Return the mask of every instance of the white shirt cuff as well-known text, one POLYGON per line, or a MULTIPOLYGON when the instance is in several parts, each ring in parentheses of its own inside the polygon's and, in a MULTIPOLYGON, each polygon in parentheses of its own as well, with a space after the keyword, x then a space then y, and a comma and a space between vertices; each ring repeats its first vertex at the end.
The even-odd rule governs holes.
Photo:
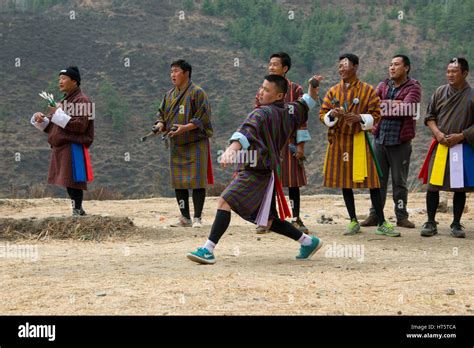
POLYGON ((338 119, 336 116, 333 121, 331 121, 329 116, 330 116, 332 110, 331 110, 325 114, 324 118, 324 122, 326 126, 331 127, 332 127, 337 123, 338 119))
POLYGON ((54 123, 64 129, 71 118, 71 117, 64 112, 61 108, 58 108, 54 114, 51 120, 54 123))
POLYGON ((47 127, 49 123, 49 119, 46 117, 44 117, 43 121, 40 123, 36 122, 35 119, 34 115, 33 115, 30 121, 31 124, 38 129, 42 131, 47 127))
POLYGON ((316 104, 316 103, 312 97, 308 94, 306 92, 302 97, 302 98, 305 102, 310 110, 313 109, 316 104))
POLYGON ((239 141, 241 145, 243 150, 247 150, 248 149, 250 145, 248 140, 245 135, 239 132, 235 132, 231 137, 229 140, 230 142, 235 141, 239 141))
POLYGON ((362 130, 367 131, 365 130, 370 130, 373 128, 373 124, 374 120, 372 115, 370 114, 362 114, 360 115, 363 121, 361 124, 362 130))

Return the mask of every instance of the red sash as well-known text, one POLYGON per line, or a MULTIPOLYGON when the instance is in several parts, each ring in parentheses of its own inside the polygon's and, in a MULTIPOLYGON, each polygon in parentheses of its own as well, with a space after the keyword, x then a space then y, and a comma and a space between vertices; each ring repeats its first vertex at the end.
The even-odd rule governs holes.
POLYGON ((423 184, 427 184, 428 180, 428 176, 429 164, 432 154, 437 143, 437 140, 433 138, 433 139, 422 167, 418 176, 419 179, 423 179, 423 184))

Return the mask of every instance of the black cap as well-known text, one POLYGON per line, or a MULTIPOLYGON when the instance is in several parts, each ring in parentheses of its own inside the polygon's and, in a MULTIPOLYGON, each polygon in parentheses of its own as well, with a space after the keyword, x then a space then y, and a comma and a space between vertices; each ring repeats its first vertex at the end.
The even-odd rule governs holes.
POLYGON ((76 81, 79 87, 81 80, 81 78, 78 67, 76 66, 69 66, 69 67, 60 71, 59 75, 65 75, 76 81))

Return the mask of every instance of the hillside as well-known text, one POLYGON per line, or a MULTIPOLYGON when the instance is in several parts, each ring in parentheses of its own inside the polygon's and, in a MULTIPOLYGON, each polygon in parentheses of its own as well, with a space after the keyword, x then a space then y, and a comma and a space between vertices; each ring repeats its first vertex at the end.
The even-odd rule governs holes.
MULTIPOLYGON (((50 152, 45 136, 29 125, 29 119, 34 111, 45 111, 45 104, 36 94, 45 89, 56 94, 55 83, 57 71, 68 65, 79 65, 82 76, 82 88, 97 105, 96 138, 91 153, 97 178, 91 186, 90 198, 136 198, 171 194, 167 169, 168 154, 159 139, 140 144, 139 139, 152 125, 157 104, 165 91, 171 87, 169 80, 169 63, 178 58, 188 59, 193 64, 193 80, 207 90, 213 109, 213 123, 216 135, 212 140, 212 153, 224 148, 228 137, 251 109, 255 93, 266 70, 266 53, 240 42, 228 26, 237 20, 226 8, 230 2, 222 1, 210 2, 223 10, 211 14, 203 8, 209 1, 106 1, 96 2, 84 0, 54 1, 24 1, 0 0, 0 7, 0 63, 0 118, 1 124, 0 197, 43 197, 63 191, 45 185, 50 152), (110 95, 116 95, 120 107, 111 114, 105 106, 110 104, 110 95), (236 57, 240 66, 234 65, 236 57)), ((406 3, 393 1, 368 6, 366 1, 320 1, 322 13, 334 12, 336 17, 342 12, 349 28, 335 45, 326 44, 322 53, 331 59, 317 61, 308 68, 297 48, 286 47, 284 39, 274 41, 273 50, 287 50, 293 57, 295 66, 290 77, 301 83, 310 71, 322 73, 326 78, 322 87, 323 91, 337 81, 336 63, 338 53, 352 51, 361 57, 360 76, 373 84, 384 78, 390 58, 402 48, 413 56, 412 76, 426 82, 429 87, 424 93, 423 111, 433 90, 432 86, 443 82, 444 70, 428 70, 433 53, 449 47, 450 38, 435 41, 437 31, 425 31, 408 7, 406 24, 400 27, 398 17, 392 18, 398 8, 406 8, 406 3)), ((321 188, 321 171, 325 149, 325 130, 316 117, 316 110, 309 125, 313 140, 307 147, 309 185, 303 193, 328 192, 321 188)), ((415 177, 421 165, 429 135, 420 121, 412 159, 410 186, 413 190, 421 188, 415 177)), ((293 7, 298 21, 295 28, 300 31, 315 3, 282 1, 273 6, 285 15, 293 7)), ((214 194, 231 175, 215 166, 217 183, 214 194)), ((263 25, 261 34, 271 35, 274 22, 269 22, 267 34, 263 25)), ((440 56, 441 66, 446 63, 446 56, 440 56)), ((459 53, 446 51, 447 58, 459 53)), ((253 33, 247 25, 249 32, 243 31, 241 35, 253 33)))

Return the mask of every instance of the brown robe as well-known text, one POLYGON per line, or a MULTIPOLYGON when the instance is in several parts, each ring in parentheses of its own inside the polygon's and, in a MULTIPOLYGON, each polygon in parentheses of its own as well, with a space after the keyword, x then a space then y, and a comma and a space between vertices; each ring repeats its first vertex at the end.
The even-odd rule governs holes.
MULTIPOLYGON (((424 121, 425 125, 431 120, 435 120, 439 130, 445 134, 463 133, 465 137, 465 142, 474 145, 474 91, 467 82, 461 90, 456 90, 448 84, 438 87, 432 97, 427 109, 427 113, 424 121)), ((447 161, 445 171, 443 186, 437 186, 429 184, 435 156, 438 145, 437 144, 430 158, 428 173, 428 191, 454 191, 469 192, 474 191, 474 187, 470 187, 455 189, 450 189, 450 171, 449 160, 447 161)))
POLYGON ((92 104, 87 96, 83 93, 79 87, 65 97, 64 101, 73 105, 79 103, 84 103, 85 107, 83 112, 79 115, 69 114, 67 106, 64 110, 71 118, 64 129, 51 122, 52 114, 48 115, 49 123, 44 131, 48 133, 48 142, 51 146, 52 151, 50 165, 48 175, 48 183, 54 185, 79 189, 87 190, 87 183, 77 183, 73 181, 72 170, 71 143, 84 144, 88 149, 93 142, 94 134, 94 121, 90 112, 92 104))

